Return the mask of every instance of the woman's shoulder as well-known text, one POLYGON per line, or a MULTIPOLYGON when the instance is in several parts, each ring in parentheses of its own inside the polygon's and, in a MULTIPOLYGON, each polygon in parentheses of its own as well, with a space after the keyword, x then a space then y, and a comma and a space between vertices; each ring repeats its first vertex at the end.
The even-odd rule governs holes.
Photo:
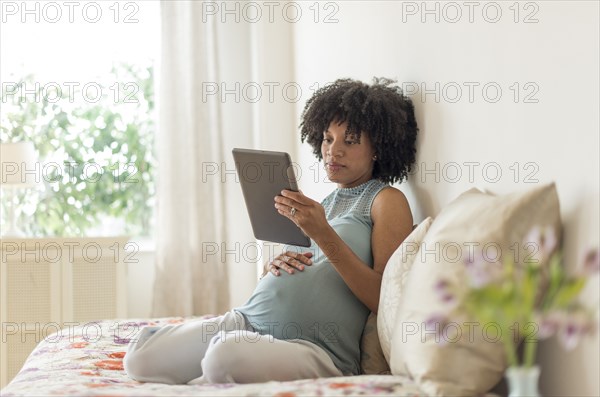
POLYGON ((385 200, 396 199, 396 200, 401 198, 406 201, 406 197, 404 193, 400 190, 394 186, 390 185, 385 185, 381 190, 377 198, 385 200))
POLYGON ((390 217, 395 217, 399 216, 403 219, 406 219, 409 215, 412 223, 412 216, 409 203, 404 193, 400 190, 393 186, 389 185, 382 189, 381 189, 374 199, 371 209, 371 215, 374 222, 379 218, 390 217))

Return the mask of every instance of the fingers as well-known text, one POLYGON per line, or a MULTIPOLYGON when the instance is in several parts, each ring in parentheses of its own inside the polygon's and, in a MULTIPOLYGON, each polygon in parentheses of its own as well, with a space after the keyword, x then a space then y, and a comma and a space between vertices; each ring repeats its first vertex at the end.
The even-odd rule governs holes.
POLYGON ((275 276, 279 276, 280 274, 279 270, 278 269, 274 264, 272 261, 268 266, 269 270, 269 272, 275 275, 275 276))
POLYGON ((289 274, 293 274, 295 269, 302 271, 304 270, 304 266, 308 266, 312 265, 312 260, 309 258, 313 256, 312 252, 299 253, 288 251, 284 254, 282 254, 275 258, 269 265, 269 271, 277 276, 280 274, 279 269, 283 270, 289 273, 289 274))
POLYGON ((296 202, 306 205, 310 205, 311 204, 313 200, 304 195, 301 191, 296 192, 289 190, 281 190, 281 195, 287 198, 289 198, 296 202))
POLYGON ((288 251, 287 253, 286 251, 286 256, 290 257, 291 259, 292 260, 287 262, 302 270, 299 266, 304 265, 312 265, 312 260, 309 258, 312 257, 312 252, 299 253, 295 252, 288 251))
POLYGON ((312 265, 313 262, 312 259, 313 253, 309 251, 308 252, 300 253, 294 253, 296 256, 297 254, 296 259, 307 265, 312 265))
POLYGON ((304 195, 300 192, 296 192, 289 190, 282 190, 280 195, 274 197, 275 202, 281 204, 291 207, 301 208, 313 206, 316 202, 304 195))
POLYGON ((276 208, 281 210, 286 209, 289 211, 290 207, 295 207, 298 209, 302 208, 303 206, 300 202, 287 198, 280 196, 275 196, 274 200, 276 204, 274 204, 276 208), (283 208, 286 207, 288 208, 283 208))
POLYGON ((275 206, 279 214, 284 216, 291 220, 295 223, 294 221, 294 217, 291 214, 291 207, 286 207, 285 211, 279 204, 275 204, 275 206))
POLYGON ((288 263, 288 262, 281 259, 276 259, 273 263, 274 265, 287 272, 290 274, 292 274, 294 273, 294 269, 292 268, 291 263, 288 263))

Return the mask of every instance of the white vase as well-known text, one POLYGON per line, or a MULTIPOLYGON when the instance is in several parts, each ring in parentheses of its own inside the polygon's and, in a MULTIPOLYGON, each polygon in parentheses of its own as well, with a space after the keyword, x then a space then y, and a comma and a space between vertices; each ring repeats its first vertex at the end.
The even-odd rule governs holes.
POLYGON ((539 380, 540 370, 539 366, 533 366, 529 367, 509 367, 506 371, 505 375, 508 382, 509 390, 509 397, 540 397, 538 386, 539 380))

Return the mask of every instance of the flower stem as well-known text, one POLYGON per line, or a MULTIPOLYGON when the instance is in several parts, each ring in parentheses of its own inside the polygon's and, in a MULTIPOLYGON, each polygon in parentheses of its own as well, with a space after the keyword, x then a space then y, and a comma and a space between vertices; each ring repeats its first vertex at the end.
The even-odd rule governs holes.
POLYGON ((511 338, 504 338, 503 343, 507 357, 509 366, 514 367, 518 366, 518 360, 513 342, 512 342, 511 338))
POLYGON ((531 337, 531 338, 526 337, 524 341, 525 345, 524 356, 524 366, 526 367, 530 367, 533 365, 535 358, 536 349, 538 342, 536 338, 535 337, 531 337))

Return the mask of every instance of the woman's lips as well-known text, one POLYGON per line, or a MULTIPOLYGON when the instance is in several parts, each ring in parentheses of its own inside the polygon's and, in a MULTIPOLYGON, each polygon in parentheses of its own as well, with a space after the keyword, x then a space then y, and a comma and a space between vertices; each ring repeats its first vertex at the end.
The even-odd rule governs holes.
POLYGON ((346 167, 338 163, 327 163, 327 167, 330 171, 335 172, 339 171, 340 169, 346 167))

